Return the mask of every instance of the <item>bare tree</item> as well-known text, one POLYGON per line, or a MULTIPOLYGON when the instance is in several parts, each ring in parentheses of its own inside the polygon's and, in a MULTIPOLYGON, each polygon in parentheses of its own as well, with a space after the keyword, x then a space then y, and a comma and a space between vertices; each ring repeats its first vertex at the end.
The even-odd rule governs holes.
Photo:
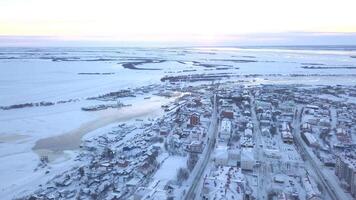
POLYGON ((189 173, 188 169, 184 168, 179 168, 177 174, 177 180, 180 185, 183 181, 184 181, 188 179, 189 175, 189 173))
POLYGON ((193 170, 195 166, 198 161, 199 158, 197 154, 195 153, 190 153, 187 161, 187 169, 188 167, 189 171, 192 171, 193 170))

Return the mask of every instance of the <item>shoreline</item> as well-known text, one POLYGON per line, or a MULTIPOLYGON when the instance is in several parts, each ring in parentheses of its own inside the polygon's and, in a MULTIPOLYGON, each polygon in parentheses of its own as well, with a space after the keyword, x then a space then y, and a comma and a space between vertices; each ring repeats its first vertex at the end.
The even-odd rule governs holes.
MULTIPOLYGON (((133 105, 132 107, 128 107, 122 108, 118 110, 114 109, 110 109, 100 112, 101 116, 94 120, 84 123, 77 128, 71 131, 61 134, 62 135, 53 136, 37 140, 32 150, 36 152, 45 150, 47 151, 51 151, 55 153, 59 153, 68 150, 78 150, 83 136, 93 131, 113 123, 127 121, 136 118, 142 117, 159 112, 161 108, 162 102, 157 100, 146 103, 144 109, 139 105, 133 105)), ((137 104, 141 104, 145 102, 141 102, 137 104)))

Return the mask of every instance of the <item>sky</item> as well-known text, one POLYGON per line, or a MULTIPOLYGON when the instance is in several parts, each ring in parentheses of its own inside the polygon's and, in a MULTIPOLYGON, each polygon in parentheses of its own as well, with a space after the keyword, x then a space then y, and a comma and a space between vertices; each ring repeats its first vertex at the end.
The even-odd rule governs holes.
POLYGON ((61 41, 83 43, 93 41, 101 43, 116 42, 126 43, 131 42, 142 42, 146 43, 155 42, 187 43, 214 44, 234 44, 244 43, 248 44, 271 43, 299 43, 305 40, 311 43, 341 44, 350 43, 356 44, 356 11, 356 0, 0 0, 0 41, 4 44, 27 44, 52 41, 55 43, 61 41))

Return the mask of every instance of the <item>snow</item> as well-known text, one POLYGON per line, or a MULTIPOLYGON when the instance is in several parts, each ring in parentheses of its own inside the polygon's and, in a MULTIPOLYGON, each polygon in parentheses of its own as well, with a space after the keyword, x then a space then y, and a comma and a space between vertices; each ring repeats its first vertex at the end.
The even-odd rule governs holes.
POLYGON ((0 162, 2 163, 0 166, 0 170, 7 173, 1 173, 0 190, 2 200, 3 199, 11 199, 19 195, 23 195, 27 193, 33 192, 34 187, 45 183, 53 177, 65 170, 76 164, 76 162, 71 159, 75 157, 75 152, 66 152, 67 157, 68 158, 51 164, 50 173, 46 174, 44 170, 41 169, 37 171, 34 171, 38 163, 39 159, 37 155, 36 156, 34 152, 28 151, 27 152, 17 153, 10 156, 0 157, 0 162))
POLYGON ((161 164, 161 166, 158 171, 157 171, 153 177, 154 180, 160 181, 159 184, 160 188, 163 189, 163 188, 169 180, 175 180, 178 169, 186 167, 187 159, 187 157, 177 156, 169 156, 167 155, 169 154, 165 153, 160 156, 168 156, 163 161, 161 164))
MULTIPOLYGON (((113 123, 133 120, 137 118, 155 117, 163 114, 159 111, 160 104, 166 102, 166 99, 153 98, 147 101, 143 101, 143 95, 133 98, 124 98, 122 102, 133 104, 133 108, 127 108, 126 112, 146 111, 124 118, 122 111, 108 110, 101 112, 83 112, 79 108, 99 103, 95 101, 88 101, 86 98, 122 89, 133 88, 154 83, 160 83, 160 78, 166 75, 171 76, 193 74, 228 72, 237 75, 261 74, 260 75, 280 74, 284 76, 239 77, 238 80, 255 81, 248 84, 283 84, 300 83, 313 85, 318 84, 356 84, 356 79, 350 75, 356 73, 356 69, 346 69, 342 66, 356 66, 356 59, 349 58, 354 52, 348 51, 266 49, 210 48, 174 49, 170 52, 166 49, 146 49, 149 51, 141 51, 137 49, 109 48, 111 49, 99 48, 89 50, 80 48, 74 49, 67 48, 13 49, 0 48, 1 53, 0 58, 0 106, 6 106, 15 104, 48 101, 55 102, 61 100, 77 99, 79 101, 44 107, 36 107, 8 110, 0 110, 0 196, 4 199, 9 199, 16 191, 30 191, 35 186, 44 182, 57 173, 67 169, 75 163, 72 158, 76 155, 76 151, 65 151, 63 155, 53 155, 58 157, 56 161, 50 164, 51 169, 49 174, 44 175, 45 170, 34 171, 39 161, 38 155, 32 150, 37 142, 45 138, 52 138, 85 129, 80 135, 86 138, 101 134, 112 127, 113 123), (157 58, 167 60, 167 62, 142 64, 140 68, 154 68, 163 70, 140 70, 124 69, 120 63, 134 60, 138 58, 157 58), (301 68, 306 63, 319 63, 327 67, 341 67, 337 69, 305 69, 301 68), (206 64, 229 65, 227 70, 219 70, 197 65, 191 61, 196 61, 206 64), (288 74, 320 74, 324 75, 337 74, 346 75, 338 77, 316 77, 312 76, 294 77, 289 77, 288 74), (41 57, 53 57, 79 57, 82 61, 62 61, 56 62, 41 57), (254 60, 257 62, 243 63, 234 63, 232 59, 254 60), (99 58, 109 58, 113 61, 83 61, 89 59, 99 58), (114 73, 109 75, 81 75, 77 73, 114 73), (8 55, 16 57, 16 59, 2 59, 8 55), (208 52, 215 54, 201 54, 208 52)), ((186 157, 170 156, 162 162, 161 167, 154 176, 161 186, 170 180, 175 179, 175 175, 179 167, 186 167, 186 157)), ((335 100, 340 98, 328 95, 324 95, 319 97, 335 100)), ((341 97, 350 102, 356 102, 354 97, 341 97)), ((251 160, 250 153, 243 153, 247 160, 251 160)))

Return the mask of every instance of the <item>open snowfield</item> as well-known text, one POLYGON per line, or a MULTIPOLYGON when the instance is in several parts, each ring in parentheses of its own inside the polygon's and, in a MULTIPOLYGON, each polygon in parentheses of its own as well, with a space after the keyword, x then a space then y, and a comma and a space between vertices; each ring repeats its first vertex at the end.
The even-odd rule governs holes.
POLYGON ((179 168, 184 168, 186 165, 187 159, 186 157, 178 156, 161 155, 159 156, 164 157, 166 158, 162 161, 161 166, 158 171, 157 171, 153 177, 154 181, 158 181, 157 187, 163 190, 164 186, 166 185, 168 181, 172 180, 176 180, 176 175, 178 171, 179 168))

